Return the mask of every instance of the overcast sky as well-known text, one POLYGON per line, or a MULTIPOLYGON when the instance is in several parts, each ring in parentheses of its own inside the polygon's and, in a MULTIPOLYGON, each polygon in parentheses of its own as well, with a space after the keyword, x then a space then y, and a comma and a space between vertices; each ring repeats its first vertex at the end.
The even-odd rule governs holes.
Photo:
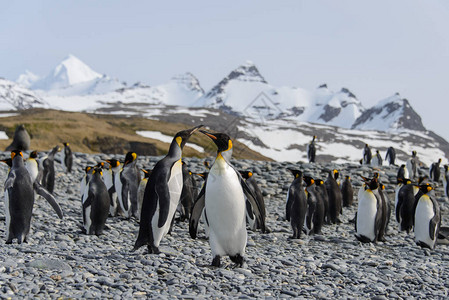
POLYGON ((446 124, 449 104, 449 1, 426 0, 388 1, 311 1, 256 1, 131 1, 4 1, 0 10, 0 76, 14 81, 27 69, 43 77, 68 54, 75 55, 96 71, 132 83, 139 81, 152 85, 166 83, 173 75, 190 71, 198 78, 203 88, 207 91, 231 71, 248 60, 253 61, 267 81, 274 86, 294 86, 312 90, 324 82, 334 91, 347 86, 367 108, 397 92, 409 100, 414 108, 422 117, 425 126, 449 140, 449 128, 446 124))

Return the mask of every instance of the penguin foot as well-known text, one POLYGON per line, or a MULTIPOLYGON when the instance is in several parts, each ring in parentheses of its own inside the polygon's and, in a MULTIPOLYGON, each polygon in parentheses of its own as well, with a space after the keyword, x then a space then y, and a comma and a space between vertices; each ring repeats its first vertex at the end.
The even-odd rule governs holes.
POLYGON ((211 266, 216 267, 220 267, 221 263, 220 265, 220 257, 221 256, 217 255, 213 258, 211 265, 211 266))
POLYGON ((237 254, 233 256, 229 256, 232 262, 234 262, 236 265, 236 267, 242 267, 244 262, 244 259, 242 255, 238 254, 237 254))
POLYGON ((160 252, 159 248, 151 245, 148 245, 148 254, 160 254, 160 252))

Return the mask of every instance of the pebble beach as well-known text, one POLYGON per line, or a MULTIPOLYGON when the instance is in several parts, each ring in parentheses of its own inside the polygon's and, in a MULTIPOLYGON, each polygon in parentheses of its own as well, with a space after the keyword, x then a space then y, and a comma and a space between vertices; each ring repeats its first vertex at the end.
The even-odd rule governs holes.
MULTIPOLYGON (((228 257, 222 257, 222 268, 209 267, 212 260, 209 244, 200 223, 199 239, 192 239, 188 232, 188 222, 176 222, 172 232, 162 240, 159 255, 148 254, 145 246, 132 253, 139 227, 138 222, 120 217, 109 218, 106 223, 107 227, 102 236, 91 236, 81 233, 81 204, 79 186, 84 167, 112 157, 123 159, 123 156, 93 155, 74 153, 74 169, 71 174, 64 173, 61 164, 55 162, 56 173, 55 196, 65 215, 61 221, 46 201, 36 197, 28 243, 6 245, 4 202, 0 206, 0 297, 17 299, 28 298, 93 298, 110 299, 153 298, 164 299, 257 298, 272 299, 293 297, 298 298, 348 299, 363 298, 383 299, 422 298, 447 299, 449 290, 449 250, 447 245, 437 245, 435 250, 423 249, 415 245, 413 233, 399 232, 394 215, 394 191, 397 167, 384 166, 380 168, 380 180, 385 186, 392 212, 386 242, 362 244, 354 237, 354 224, 350 222, 357 209, 357 198, 352 207, 342 209, 341 224, 323 226, 322 235, 302 235, 300 239, 291 239, 292 231, 289 223, 285 219, 285 206, 288 187, 293 179, 286 167, 294 167, 316 178, 327 178, 326 170, 339 169, 341 178, 350 174, 356 194, 362 182, 360 176, 372 176, 373 168, 354 164, 317 164, 240 160, 232 161, 237 168, 252 170, 264 195, 267 209, 267 225, 272 232, 266 234, 249 230, 244 266, 236 269, 228 257)), ((447 226, 449 206, 441 181, 434 191, 442 212, 442 226, 447 226)), ((203 160, 196 158, 184 158, 192 172, 204 172, 203 160)), ((139 167, 151 168, 161 157, 139 157, 137 163, 139 167)), ((0 167, 0 181, 4 182, 8 169, 6 165, 0 167)), ((1 183, 0 196, 3 200, 3 183, 1 183)), ((4 152, 1 157, 7 157, 9 153, 4 152)))

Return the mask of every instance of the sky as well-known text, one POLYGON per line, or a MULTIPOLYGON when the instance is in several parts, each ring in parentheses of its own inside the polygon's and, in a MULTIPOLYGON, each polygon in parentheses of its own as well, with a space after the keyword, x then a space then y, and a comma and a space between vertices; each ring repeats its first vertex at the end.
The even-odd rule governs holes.
POLYGON ((268 82, 274 86, 293 86, 312 90, 325 82, 334 92, 344 87, 352 91, 366 109, 397 92, 407 99, 422 118, 425 127, 449 140, 449 132, 444 123, 449 107, 449 32, 449 2, 444 0, 398 0, 392 1, 324 0, 302 1, 298 0, 268 1, 263 0, 227 1, 113 1, 4 1, 0 13, 0 76, 14 81, 25 69, 43 77, 69 54, 75 55, 96 71, 127 82, 131 84, 138 81, 152 85, 164 84, 177 73, 192 72, 198 79, 206 92, 238 66, 249 60, 253 62, 268 82))

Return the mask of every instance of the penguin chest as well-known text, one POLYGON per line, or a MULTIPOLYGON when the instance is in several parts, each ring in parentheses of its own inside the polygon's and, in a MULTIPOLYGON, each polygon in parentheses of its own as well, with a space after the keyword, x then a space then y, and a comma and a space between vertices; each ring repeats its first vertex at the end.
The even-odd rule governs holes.
POLYGON ((183 186, 182 164, 181 160, 178 160, 172 167, 170 177, 167 183, 168 185, 170 196, 170 211, 169 209, 170 215, 169 213, 170 217, 174 212, 179 202, 183 186))
POLYGON ((31 177, 32 181, 33 182, 34 182, 38 175, 38 165, 36 160, 32 159, 28 160, 27 159, 25 166, 29 173, 31 177))
POLYGON ((415 240, 423 242, 432 247, 435 241, 430 238, 429 231, 430 223, 434 215, 434 211, 433 204, 431 200, 428 195, 423 195, 418 201, 416 208, 415 215, 415 225, 414 229, 415 235, 415 240))
POLYGON ((208 177, 205 194, 205 203, 206 213, 210 228, 218 235, 227 236, 231 236, 243 228, 245 228, 245 199, 239 178, 234 169, 227 164, 224 160, 217 160, 214 164, 208 177))
POLYGON ((372 241, 374 241, 376 237, 375 226, 377 211, 377 199, 371 190, 367 190, 359 193, 360 198, 359 198, 357 214, 357 234, 368 238, 372 241))

